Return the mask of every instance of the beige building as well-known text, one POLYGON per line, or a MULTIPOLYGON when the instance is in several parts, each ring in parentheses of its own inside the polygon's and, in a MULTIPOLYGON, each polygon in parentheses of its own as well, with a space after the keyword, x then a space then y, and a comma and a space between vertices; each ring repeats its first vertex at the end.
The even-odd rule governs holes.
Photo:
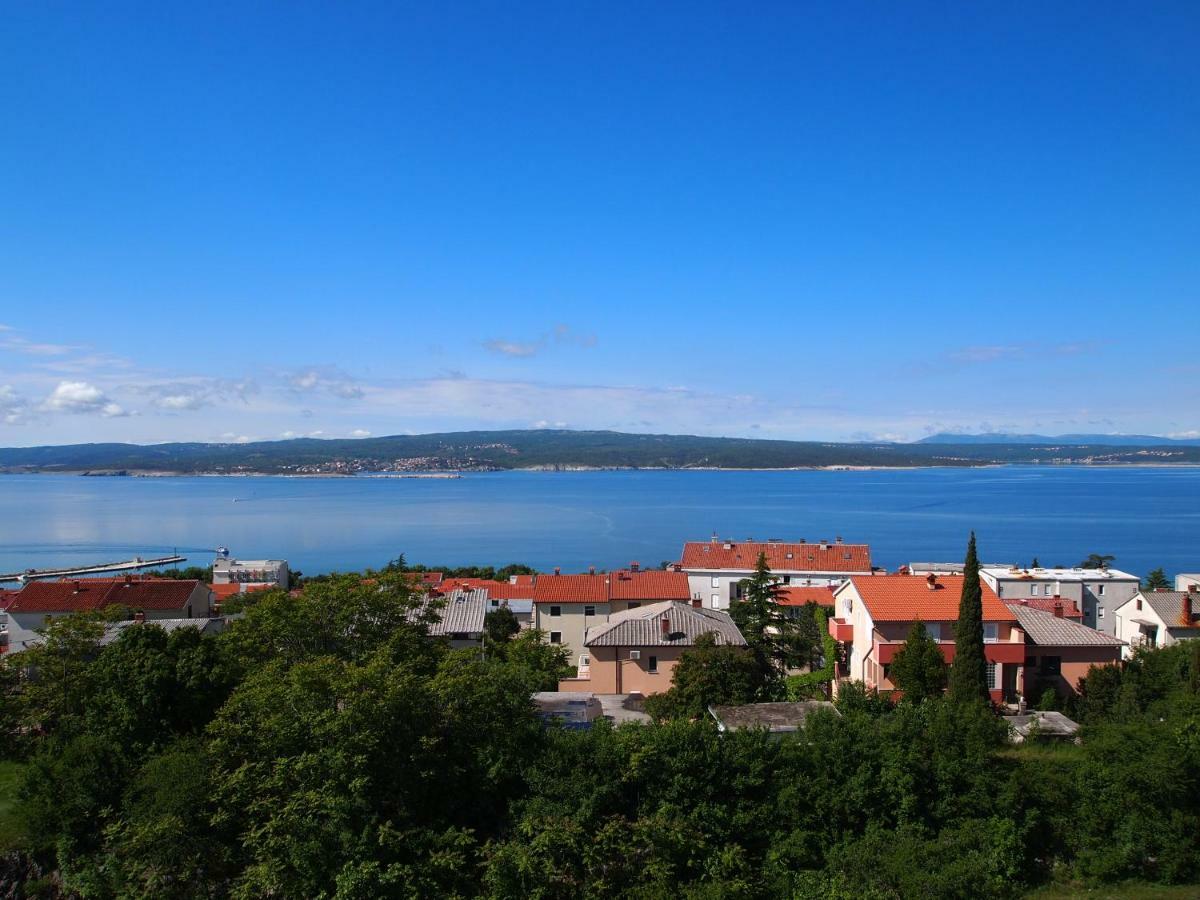
POLYGON ((611 614, 637 608, 645 604, 666 600, 686 601, 688 597, 687 577, 681 572, 653 570, 647 571, 633 567, 611 573, 568 575, 538 575, 533 586, 534 625, 546 633, 549 643, 566 645, 571 651, 570 664, 579 667, 586 666, 585 637, 589 628, 607 622, 611 614))
POLYGON ((674 668, 683 652, 695 646, 696 641, 702 634, 712 634, 718 645, 745 646, 745 640, 727 613, 695 607, 686 602, 664 601, 613 613, 608 622, 589 628, 584 640, 586 665, 581 666, 578 677, 560 682, 559 691, 584 691, 600 694, 659 693, 670 689, 674 668))

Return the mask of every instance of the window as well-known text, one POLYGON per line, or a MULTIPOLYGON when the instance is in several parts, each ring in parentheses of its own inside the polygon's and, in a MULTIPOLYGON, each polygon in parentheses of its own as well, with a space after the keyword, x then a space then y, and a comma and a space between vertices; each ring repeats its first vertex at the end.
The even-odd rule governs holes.
POLYGON ((1098 595, 1103 596, 1105 592, 1106 585, 1100 583, 1097 590, 1098 595))
POLYGON ((1032 669, 1036 667, 1037 661, 1037 657, 1026 657, 1024 664, 1026 669, 1032 669))
POLYGON ((631 609, 640 608, 640 601, 630 601, 627 608, 631 609))
POLYGON ((550 631, 550 644, 562 644, 562 637, 561 632, 557 631, 550 631))
POLYGON ((719 608, 720 602, 720 594, 711 594, 711 606, 715 609, 719 608))
POLYGON ((552 617, 559 617, 561 614, 561 606, 555 605, 551 605, 549 615, 552 617))
POLYGON ((926 632, 933 641, 941 641, 942 639, 941 635, 942 627, 940 623, 925 623, 924 626, 926 632))
POLYGON ((1105 616, 1105 607, 1097 605, 1097 617, 1102 620, 1105 616))
POLYGON ((584 605, 584 616, 595 616, 595 605, 584 605))
POLYGON ((720 588, 720 582, 719 577, 713 576, 711 579, 711 588, 720 588))
POLYGON ((457 632, 452 634, 452 640, 461 641, 467 640, 467 634, 462 632, 457 632))
POLYGON ((998 623, 992 622, 985 622, 983 626, 985 642, 996 642, 998 639, 998 623))
POLYGON ((648 657, 648 664, 647 669, 649 674, 657 674, 658 670, 658 661, 656 656, 652 655, 648 657))
POLYGON ((1141 612, 1142 608, 1142 600, 1140 594, 1136 599, 1135 604, 1136 602, 1136 610, 1141 612))
POLYGON ((992 662, 988 662, 986 665, 986 681, 989 690, 995 690, 997 686, 997 681, 998 667, 996 663, 992 662))
POLYGON ((581 669, 590 667, 590 657, 585 654, 579 656, 578 667, 581 669))
POLYGON ((1061 674, 1061 656, 1041 656, 1040 674, 1044 676, 1057 676, 1061 674))

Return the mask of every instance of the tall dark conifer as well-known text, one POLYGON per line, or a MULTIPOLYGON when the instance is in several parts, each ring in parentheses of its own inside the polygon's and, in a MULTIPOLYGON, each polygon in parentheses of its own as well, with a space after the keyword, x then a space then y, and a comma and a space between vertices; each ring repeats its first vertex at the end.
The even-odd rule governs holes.
POLYGON ((956 632, 956 651, 949 678, 949 689, 951 698, 960 703, 982 699, 989 703, 982 616, 982 595, 975 535, 972 530, 968 544, 956 632))

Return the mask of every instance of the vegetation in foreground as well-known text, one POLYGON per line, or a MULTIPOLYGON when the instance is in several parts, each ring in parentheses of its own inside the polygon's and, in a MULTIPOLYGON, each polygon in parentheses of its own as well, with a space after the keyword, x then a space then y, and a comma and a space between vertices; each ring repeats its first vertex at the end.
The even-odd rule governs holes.
MULTIPOLYGON (((772 742, 760 733, 719 734, 709 719, 682 709, 655 726, 596 727, 586 733, 542 728, 529 703, 531 691, 554 686, 565 665, 560 650, 497 620, 483 653, 451 650, 427 636, 425 618, 402 575, 383 574, 370 584, 348 575, 309 585, 300 598, 273 591, 252 596, 245 616, 219 637, 132 627, 101 649, 102 623, 85 616, 54 621, 42 647, 5 661, 0 716, 9 772, 22 778, 15 809, 24 856, 4 862, 11 888, 29 872, 58 872, 40 893, 97 897, 725 897, 1006 897, 1046 885, 1183 884, 1200 880, 1200 668, 1188 646, 1140 653, 1124 672, 1099 670, 1088 678, 1078 713, 1087 726, 1083 746, 1011 748, 997 719, 979 702, 930 696, 893 705, 861 690, 843 691, 836 714, 816 714, 798 739, 772 742)), ((689 702, 716 702, 727 681, 718 677, 694 686, 689 702)), ((752 650, 728 666, 738 684, 760 670, 752 650)))

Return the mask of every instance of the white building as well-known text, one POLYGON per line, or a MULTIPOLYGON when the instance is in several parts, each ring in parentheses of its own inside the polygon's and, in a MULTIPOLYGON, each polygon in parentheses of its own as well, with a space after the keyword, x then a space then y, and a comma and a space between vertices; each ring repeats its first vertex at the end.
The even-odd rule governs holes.
POLYGON ((833 541, 787 543, 777 540, 763 542, 719 540, 715 537, 707 541, 685 543, 679 567, 687 574, 692 599, 701 601, 706 608, 727 610, 740 595, 740 583, 753 574, 760 554, 765 554, 771 572, 781 584, 793 586, 831 587, 839 585, 852 575, 872 575, 869 547, 864 544, 846 544, 839 538, 833 541))
POLYGON ((288 563, 284 560, 241 560, 229 558, 227 551, 222 551, 213 564, 213 584, 267 584, 287 589, 289 585, 289 572, 288 563))
POLYGON ((1154 591, 1140 592, 1113 611, 1117 636, 1125 642, 1130 653, 1139 646, 1163 647, 1170 646, 1180 641, 1200 638, 1200 588, 1190 591, 1154 591))
POLYGON ((1074 600, 1083 613, 1083 624, 1111 635, 1116 633, 1112 612, 1133 597, 1140 589, 1140 581, 1137 576, 1114 569, 1052 568, 1031 568, 996 566, 981 566, 980 575, 1002 601, 1009 601, 1030 598, 1060 598, 1064 600, 1074 600))
POLYGON ((1175 590, 1180 592, 1200 589, 1200 574, 1192 573, 1182 573, 1175 576, 1175 590))

